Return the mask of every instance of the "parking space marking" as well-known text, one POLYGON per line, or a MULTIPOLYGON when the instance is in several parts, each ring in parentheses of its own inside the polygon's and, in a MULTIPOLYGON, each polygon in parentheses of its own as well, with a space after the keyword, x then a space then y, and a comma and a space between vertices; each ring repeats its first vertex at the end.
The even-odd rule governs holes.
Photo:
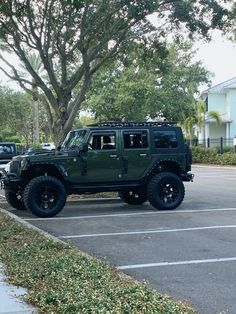
POLYGON ((212 212, 225 211, 236 211, 236 208, 215 208, 211 209, 206 209, 188 210, 184 210, 164 211, 155 211, 135 212, 131 213, 111 214, 91 215, 84 216, 80 216, 60 217, 40 218, 28 218, 20 217, 26 221, 38 221, 59 220, 65 220, 86 219, 100 218, 119 217, 127 217, 147 215, 155 215, 166 214, 170 215, 171 214, 192 213, 212 212))
POLYGON ((236 228, 236 225, 223 225, 221 226, 210 226, 198 227, 188 228, 168 229, 161 228, 154 230, 132 231, 133 232, 120 232, 108 233, 88 234, 78 235, 62 236, 58 236, 58 238, 63 239, 83 238, 92 237, 96 237, 113 236, 130 235, 147 234, 166 233, 178 232, 193 231, 205 230, 216 229, 223 229, 236 228))
POLYGON ((212 259, 194 260, 183 261, 171 262, 163 262, 155 263, 141 264, 127 265, 117 266, 117 269, 123 270, 130 269, 147 268, 156 267, 169 266, 186 265, 197 264, 214 263, 227 262, 231 262, 236 261, 236 257, 231 257, 227 258, 218 258, 212 259))
POLYGON ((202 174, 201 175, 199 174, 195 176, 198 178, 215 178, 215 177, 219 178, 220 175, 220 178, 235 178, 236 176, 236 174, 230 175, 232 174, 223 174, 219 173, 217 174, 206 173, 202 174))

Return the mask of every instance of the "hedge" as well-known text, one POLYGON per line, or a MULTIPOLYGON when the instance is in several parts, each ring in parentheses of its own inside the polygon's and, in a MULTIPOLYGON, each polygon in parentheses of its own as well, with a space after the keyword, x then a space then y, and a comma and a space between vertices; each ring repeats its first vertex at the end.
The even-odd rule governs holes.
POLYGON ((227 165, 236 165, 236 153, 232 152, 224 152, 223 154, 219 154, 217 148, 208 148, 208 149, 201 147, 192 147, 193 161, 193 163, 206 163, 210 164, 227 165))

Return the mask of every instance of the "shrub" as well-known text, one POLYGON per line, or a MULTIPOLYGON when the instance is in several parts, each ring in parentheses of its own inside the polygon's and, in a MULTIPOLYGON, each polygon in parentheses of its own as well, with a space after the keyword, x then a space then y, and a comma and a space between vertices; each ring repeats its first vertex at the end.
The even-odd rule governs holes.
POLYGON ((217 159, 217 150, 216 148, 212 148, 206 149, 202 147, 196 146, 198 147, 192 147, 193 161, 195 163, 215 163, 217 159))
POLYGON ((233 152, 226 152, 221 155, 218 152, 217 148, 205 148, 201 147, 197 146, 199 147, 192 147, 193 161, 193 163, 207 163, 225 165, 236 165, 236 154, 233 152))

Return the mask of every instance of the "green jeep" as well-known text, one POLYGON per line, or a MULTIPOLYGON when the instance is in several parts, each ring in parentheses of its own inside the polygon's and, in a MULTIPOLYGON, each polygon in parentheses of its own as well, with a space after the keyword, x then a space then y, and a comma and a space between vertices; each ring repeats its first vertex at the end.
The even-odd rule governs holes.
POLYGON ((184 198, 185 192, 183 181, 192 181, 193 175, 189 172, 191 168, 191 150, 185 145, 181 128, 167 122, 127 122, 121 123, 105 122, 79 129, 70 132, 61 147, 56 151, 14 157, 10 165, 10 170, 3 180, 6 198, 9 204, 16 209, 27 209, 39 217, 51 217, 59 213, 64 207, 67 195, 113 191, 117 191, 124 202, 135 205, 142 204, 148 200, 156 209, 173 209, 180 205, 184 198))

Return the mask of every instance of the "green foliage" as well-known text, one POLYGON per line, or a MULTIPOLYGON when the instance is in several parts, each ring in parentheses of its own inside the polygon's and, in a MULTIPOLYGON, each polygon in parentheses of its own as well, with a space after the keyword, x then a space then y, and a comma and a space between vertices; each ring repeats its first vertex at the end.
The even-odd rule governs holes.
MULTIPOLYGON (((33 125, 32 109, 33 101, 31 97, 27 94, 23 92, 16 92, 5 87, 0 87, 0 123, 1 127, 0 132, 0 139, 3 141, 12 141, 18 143, 23 143, 28 146, 32 144, 34 124, 33 125)), ((48 141, 49 137, 49 134, 47 118, 44 107, 41 107, 39 113, 39 121, 41 133, 40 135, 42 141, 48 141)))
MULTIPOLYGON (((141 43, 146 47, 151 47, 156 51, 168 37, 182 42, 181 33, 192 38, 199 34, 207 38, 209 30, 216 28, 223 29, 228 23, 230 13, 225 7, 223 0, 198 1, 188 0, 165 0, 161 1, 151 0, 108 0, 104 1, 98 0, 87 1, 77 0, 10 0, 0 0, 0 34, 1 46, 17 55, 18 59, 25 65, 31 79, 24 77, 0 52, 0 59, 5 63, 6 68, 0 68, 9 78, 15 80, 31 95, 35 95, 34 89, 39 89, 41 97, 46 99, 47 112, 56 144, 60 144, 72 126, 75 118, 83 103, 89 90, 92 76, 110 60, 117 60, 117 57, 125 56, 127 45, 132 42, 141 43), (29 52, 40 57, 45 75, 40 75, 29 56, 29 52), (156 21, 155 26, 151 24, 148 18, 152 13, 156 21)), ((183 106, 192 105, 192 96, 184 88, 194 90, 194 79, 190 80, 188 85, 189 73, 180 72, 184 80, 183 87, 180 83, 178 70, 172 62, 172 73, 163 81, 159 82, 163 88, 154 93, 152 103, 156 103, 156 109, 153 105, 149 116, 156 116, 160 109, 164 117, 172 118, 177 121, 183 120, 185 113, 181 111, 180 115, 172 117, 173 106, 178 105, 181 97, 185 96, 183 106)), ((124 91, 124 99, 119 95, 120 100, 117 105, 124 109, 127 102, 133 109, 134 100, 141 99, 150 101, 150 91, 153 92, 153 80, 158 77, 149 76, 143 68, 139 73, 132 71, 126 73, 117 91, 120 95, 124 91), (137 82, 135 74, 144 81, 142 89, 137 82)), ((142 104, 134 111, 138 120, 142 118, 147 110, 142 104)), ((195 82, 199 82, 199 77, 197 73, 195 82)), ((196 71, 193 64, 192 71, 196 71)), ((114 111, 115 116, 119 115, 114 111)), ((108 99, 110 104, 112 99, 108 99)), ((129 113, 127 109, 125 115, 129 113)))
POLYGON ((79 118, 76 118, 74 124, 74 128, 81 128, 95 123, 95 121, 94 117, 93 117, 89 115, 80 115, 79 118))
POLYGON ((218 151, 216 148, 211 148, 207 149, 199 146, 195 147, 192 147, 193 161, 195 163, 215 163, 217 159, 217 155, 218 151))
POLYGON ((88 108, 92 110, 97 118, 101 120, 144 120, 148 117, 155 118, 163 117, 168 120, 172 120, 178 122, 183 121, 186 117, 191 115, 196 101, 194 97, 200 84, 208 82, 208 73, 199 62, 196 63, 192 62, 194 54, 190 43, 174 44, 168 46, 160 45, 158 47, 153 45, 148 48, 139 43, 133 43, 126 49, 126 55, 115 61, 94 76, 91 92, 86 103, 88 108))
POLYGON ((197 138, 199 137, 198 135, 201 128, 203 128, 205 123, 208 119, 211 119, 215 121, 217 125, 220 125, 222 121, 220 113, 216 111, 208 111, 207 114, 207 118, 206 115, 206 110, 205 103, 201 100, 197 100, 193 107, 191 115, 186 118, 181 122, 181 126, 182 126, 186 135, 190 140, 194 137, 193 132, 193 127, 196 126, 197 128, 197 138))
POLYGON ((13 131, 6 128, 5 129, 3 125, 2 124, 2 129, 0 131, 0 141, 5 141, 17 143, 21 143, 21 136, 19 135, 15 135, 15 133, 13 131))
POLYGON ((0 212, 1 229, 0 230, 0 259, 6 266, 6 273, 10 281, 15 284, 28 288, 27 300, 39 308, 43 313, 60 314, 68 313, 72 314, 83 313, 99 313, 128 314, 132 313, 161 314, 196 314, 195 310, 191 308, 186 304, 171 300, 168 296, 160 294, 153 290, 145 283, 139 283, 129 278, 120 276, 119 271, 108 264, 95 258, 89 258, 72 246, 47 239, 38 232, 28 229, 0 212))
POLYGON ((19 139, 23 142, 28 142, 28 138, 30 137, 30 120, 31 110, 29 100, 27 96, 22 93, 18 92, 14 92, 11 90, 0 86, 0 126, 1 124, 0 137, 4 140, 13 140, 14 136, 18 143, 19 139))
POLYGON ((206 149, 202 147, 192 147, 193 161, 193 163, 205 163, 209 164, 228 165, 236 165, 236 153, 232 152, 226 152, 222 154, 218 154, 218 149, 216 148, 212 148, 206 149))

